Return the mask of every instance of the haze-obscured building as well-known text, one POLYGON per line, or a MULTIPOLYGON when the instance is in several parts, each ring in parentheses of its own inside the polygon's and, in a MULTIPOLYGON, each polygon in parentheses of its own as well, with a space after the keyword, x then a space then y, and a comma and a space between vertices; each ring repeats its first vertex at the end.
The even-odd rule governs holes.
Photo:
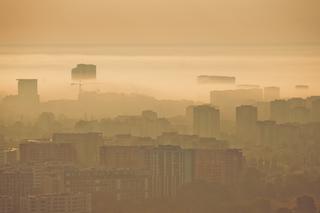
POLYGON ((218 150, 211 150, 199 149, 194 151, 194 180, 198 180, 205 181, 210 183, 229 184, 235 183, 238 181, 244 166, 244 158, 242 154, 241 150, 234 149, 218 150))
POLYGON ((149 176, 145 172, 140 170, 124 169, 119 168, 114 170, 93 168, 91 169, 83 169, 73 168, 65 171, 63 179, 65 184, 65 191, 69 193, 75 193, 80 192, 85 193, 100 194, 104 194, 104 196, 109 197, 116 201, 124 200, 139 201, 149 198, 150 194, 149 181, 149 176))
POLYGON ((193 132, 194 134, 199 136, 200 137, 214 137, 219 135, 220 131, 220 111, 217 109, 209 105, 201 105, 199 106, 195 106, 193 109, 193 132))
POLYGON ((85 80, 96 79, 96 65, 90 64, 79 64, 74 68, 72 69, 71 74, 72 76, 72 80, 79 80, 77 81, 85 80))
POLYGON ((51 161, 74 162, 74 164, 77 160, 77 155, 76 150, 74 145, 69 143, 54 143, 50 142, 32 141, 29 141, 19 144, 20 161, 25 163, 28 162, 42 162, 51 161))
POLYGON ((20 102, 21 100, 21 104, 31 105, 40 103, 39 102, 38 85, 38 80, 36 79, 17 79, 18 83, 18 97, 20 102))
POLYGON ((289 105, 287 101, 285 100, 275 100, 270 103, 270 119, 275 121, 278 123, 284 123, 288 122, 289 118, 289 105))
POLYGON ((64 193, 60 194, 54 194, 32 195, 26 196, 21 199, 21 208, 23 213, 62 213, 92 213, 91 198, 91 194, 81 193, 64 193))
POLYGON ((258 119, 258 112, 257 107, 256 107, 249 105, 243 105, 236 108, 236 124, 237 136, 241 139, 245 140, 252 141, 256 138, 255 134, 256 130, 256 123, 258 119))
POLYGON ((216 106, 220 109, 221 117, 221 122, 230 121, 234 122, 235 120, 235 108, 240 105, 255 105, 256 102, 259 102, 263 100, 263 90, 260 88, 254 88, 252 89, 247 89, 225 90, 217 90, 211 91, 210 95, 211 99, 211 105, 216 106))
POLYGON ((81 165, 86 166, 93 166, 98 164, 99 160, 98 158, 99 154, 99 148, 103 143, 103 134, 101 133, 90 132, 88 133, 54 133, 52 139, 54 144, 55 143, 73 144, 76 150, 77 156, 77 160, 81 165))
POLYGON ((0 196, 0 212, 3 213, 14 213, 14 202, 12 197, 11 196, 1 195, 0 196))

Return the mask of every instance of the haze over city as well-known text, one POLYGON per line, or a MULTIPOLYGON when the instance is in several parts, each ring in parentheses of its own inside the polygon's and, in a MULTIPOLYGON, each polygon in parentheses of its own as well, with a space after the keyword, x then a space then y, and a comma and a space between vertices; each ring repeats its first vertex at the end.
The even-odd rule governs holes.
POLYGON ((135 0, 131 1, 111 0, 0 0, 0 213, 296 213, 320 213, 320 204, 320 1, 316 0, 135 0))

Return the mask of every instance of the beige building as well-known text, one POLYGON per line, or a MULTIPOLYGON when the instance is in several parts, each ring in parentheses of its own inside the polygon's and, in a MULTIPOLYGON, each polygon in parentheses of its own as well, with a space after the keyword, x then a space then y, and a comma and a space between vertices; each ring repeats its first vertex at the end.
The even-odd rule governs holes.
POLYGON ((92 213, 91 200, 91 195, 84 193, 66 193, 62 194, 57 194, 35 195, 31 195, 21 198, 21 209, 20 213, 78 213, 92 213))

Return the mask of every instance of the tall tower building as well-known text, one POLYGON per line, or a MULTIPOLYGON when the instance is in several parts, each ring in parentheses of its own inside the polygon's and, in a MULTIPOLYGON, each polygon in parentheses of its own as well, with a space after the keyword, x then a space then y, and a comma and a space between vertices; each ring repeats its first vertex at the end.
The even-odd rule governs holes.
MULTIPOLYGON (((175 197, 179 188, 185 183, 186 174, 185 173, 185 167, 188 165, 185 165, 186 155, 188 151, 182 150, 180 147, 167 145, 168 146, 160 146, 154 149, 151 154, 151 183, 152 187, 151 191, 153 197, 159 198, 170 197, 175 197)), ((192 172, 191 168, 189 171, 192 172)), ((190 155, 191 158, 191 152, 190 155)), ((190 176, 191 179, 191 173, 190 176)))
POLYGON ((90 132, 86 133, 54 133, 52 137, 53 144, 54 143, 69 143, 74 144, 76 150, 77 156, 77 160, 81 165, 86 166, 94 166, 98 164, 99 158, 98 160, 99 154, 99 147, 104 144, 103 143, 103 134, 101 133, 93 132, 90 132))
POLYGON ((269 145, 275 142, 277 127, 276 122, 274 121, 267 120, 265 121, 258 121, 257 124, 257 143, 260 144, 269 144, 269 145))
POLYGON ((38 88, 38 84, 37 79, 17 79, 18 83, 18 96, 20 100, 24 103, 29 104, 35 104, 39 102, 38 88))
POLYGON ((275 121, 278 123, 284 123, 288 122, 289 118, 289 105, 287 101, 285 100, 276 100, 271 102, 270 106, 271 120, 275 121))
POLYGON ((311 121, 315 122, 319 122, 320 120, 320 99, 314 99, 316 100, 312 101, 311 106, 311 121))
POLYGON ((257 120, 258 116, 257 107, 256 107, 249 105, 243 105, 236 108, 236 122, 237 134, 241 139, 250 140, 251 140, 255 139, 256 125, 257 120))
POLYGON ((193 126, 194 134, 195 134, 201 137, 214 137, 218 135, 220 131, 220 111, 217 109, 209 105, 199 105, 201 106, 196 106, 194 107, 193 118, 193 126))

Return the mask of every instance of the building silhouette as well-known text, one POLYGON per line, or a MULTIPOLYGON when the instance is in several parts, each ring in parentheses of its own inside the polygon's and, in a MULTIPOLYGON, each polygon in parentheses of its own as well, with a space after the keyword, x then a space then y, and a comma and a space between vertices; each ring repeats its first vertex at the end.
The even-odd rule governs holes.
POLYGON ((83 193, 64 193, 60 194, 53 194, 31 195, 21 198, 21 208, 23 209, 23 213, 47 212, 51 212, 55 213, 59 212, 70 213, 76 212, 81 213, 92 213, 91 199, 91 195, 83 193))
POLYGON ((214 137, 219 135, 220 129, 220 111, 214 107, 213 107, 209 105, 199 105, 201 106, 196 106, 194 107, 193 116, 193 132, 194 134, 199 136, 200 137, 214 137))
POLYGON ((77 155, 77 159, 80 164, 84 166, 94 166, 98 164, 99 162, 98 155, 99 157, 99 148, 103 143, 103 134, 101 133, 90 132, 88 133, 57 133, 53 134, 52 141, 53 139, 53 143, 69 143, 74 144, 76 151, 77 155))
POLYGON ((289 118, 289 106, 287 101, 285 100, 275 100, 270 103, 270 118, 278 123, 284 123, 288 122, 289 118))
POLYGON ((241 139, 245 140, 249 140, 251 141, 255 139, 256 125, 257 120, 258 118, 258 114, 257 107, 256 107, 249 105, 243 105, 236 108, 236 128, 237 136, 241 139))
POLYGON ((39 103, 38 86, 38 80, 36 79, 17 79, 18 83, 18 97, 20 101, 24 104, 35 104, 39 103))

